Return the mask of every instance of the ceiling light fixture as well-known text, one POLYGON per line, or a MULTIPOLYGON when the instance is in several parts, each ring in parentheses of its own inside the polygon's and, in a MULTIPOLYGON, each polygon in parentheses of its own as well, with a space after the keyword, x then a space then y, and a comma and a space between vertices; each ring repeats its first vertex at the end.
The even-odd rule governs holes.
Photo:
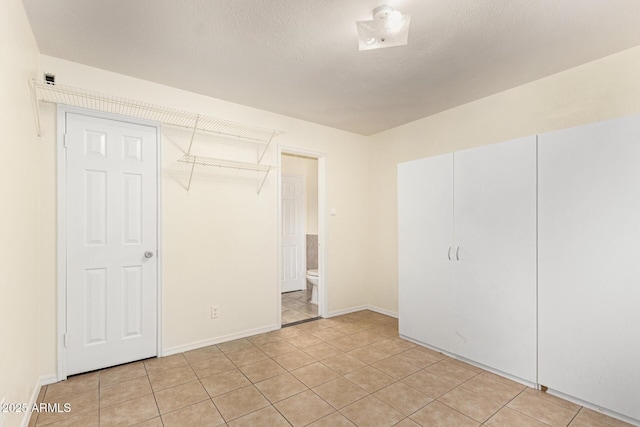
POLYGON ((360 51, 389 47, 406 45, 408 40, 408 35, 410 20, 410 15, 403 15, 386 4, 373 9, 373 20, 356 22, 358 34, 359 48, 360 51))

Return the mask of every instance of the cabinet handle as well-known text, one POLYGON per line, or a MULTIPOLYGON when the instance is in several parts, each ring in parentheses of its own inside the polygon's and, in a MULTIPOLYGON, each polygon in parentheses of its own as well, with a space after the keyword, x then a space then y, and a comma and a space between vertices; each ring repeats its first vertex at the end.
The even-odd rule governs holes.
POLYGON ((456 260, 458 261, 460 260, 459 255, 459 251, 460 247, 458 246, 456 250, 456 260))
POLYGON ((449 245, 448 254, 448 258, 450 262, 451 260, 451 251, 452 247, 450 246, 449 245))

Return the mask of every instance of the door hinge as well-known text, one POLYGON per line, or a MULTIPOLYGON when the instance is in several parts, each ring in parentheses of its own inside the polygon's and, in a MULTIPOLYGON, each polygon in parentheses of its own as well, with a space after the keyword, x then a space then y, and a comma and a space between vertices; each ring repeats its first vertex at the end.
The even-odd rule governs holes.
POLYGON ((66 150, 67 146, 67 134, 65 134, 67 133, 63 134, 63 145, 66 150))
POLYGON ((63 344, 66 349, 67 347, 67 333, 64 333, 63 336, 63 344))

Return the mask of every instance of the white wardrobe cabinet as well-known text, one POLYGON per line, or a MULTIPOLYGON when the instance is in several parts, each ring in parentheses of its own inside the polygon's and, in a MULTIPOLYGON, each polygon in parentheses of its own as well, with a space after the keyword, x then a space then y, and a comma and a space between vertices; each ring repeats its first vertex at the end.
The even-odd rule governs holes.
POLYGON ((530 382, 536 381, 536 137, 530 137, 513 141, 400 164, 398 168, 399 244, 399 311, 401 335, 530 382))
POLYGON ((636 419, 640 421, 640 118, 635 116, 539 135, 539 383, 549 388, 636 419))
POLYGON ((452 275, 450 258, 453 235, 453 155, 446 154, 400 164, 398 169, 399 279, 399 324, 400 334, 418 341, 439 348, 449 350, 453 348, 453 328, 451 280, 452 275))

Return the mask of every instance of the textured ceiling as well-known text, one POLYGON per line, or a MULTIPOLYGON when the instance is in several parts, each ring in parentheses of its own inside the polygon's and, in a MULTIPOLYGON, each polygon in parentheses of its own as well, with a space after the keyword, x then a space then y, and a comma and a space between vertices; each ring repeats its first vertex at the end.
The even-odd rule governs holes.
POLYGON ((365 135, 373 134, 640 44, 640 0, 228 0, 22 0, 42 54, 49 55, 365 135), (371 19, 371 9, 384 3, 412 16, 408 46, 358 52, 355 20, 371 19))

